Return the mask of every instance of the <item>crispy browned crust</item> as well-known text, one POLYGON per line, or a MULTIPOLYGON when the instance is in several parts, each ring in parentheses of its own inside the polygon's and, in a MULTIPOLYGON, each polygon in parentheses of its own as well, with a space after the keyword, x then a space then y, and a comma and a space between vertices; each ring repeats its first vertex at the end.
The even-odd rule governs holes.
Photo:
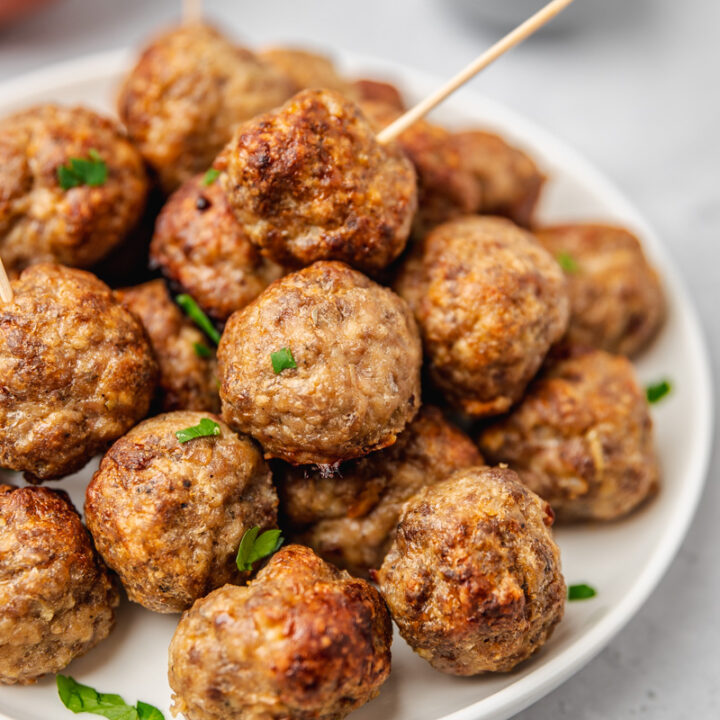
POLYGON ((639 240, 624 228, 595 224, 575 224, 538 229, 535 234, 546 249, 555 256, 566 252, 578 266, 566 274, 571 307, 571 316, 567 337, 568 341, 630 356, 636 355, 648 346, 663 325, 666 315, 666 303, 662 286, 656 272, 648 263, 639 240))
POLYGON ((325 563, 308 548, 292 544, 278 551, 247 587, 225 586, 199 601, 182 618, 171 643, 169 654, 169 683, 174 692, 174 712, 182 712, 188 720, 230 720, 246 718, 309 720, 339 720, 377 695, 390 670, 391 623, 386 606, 377 591, 363 580, 355 579, 325 563))
POLYGON ((394 536, 401 509, 405 501, 421 488, 443 480, 455 470, 483 463, 480 453, 467 435, 446 421, 439 409, 424 405, 413 422, 404 430, 394 445, 359 459, 344 463, 330 473, 311 466, 295 467, 283 464, 273 469, 281 501, 281 514, 284 518, 283 527, 290 530, 294 541, 310 546, 325 559, 358 575, 367 577, 371 569, 380 567, 394 536))
POLYGON ((154 280, 140 285, 115 291, 116 296, 124 306, 140 319, 147 332, 160 369, 159 386, 161 405, 164 411, 181 410, 202 410, 219 413, 220 407, 217 374, 217 364, 211 342, 183 313, 171 299, 163 280, 154 280), (196 343, 205 346, 212 355, 208 358, 199 356, 195 348, 196 343))
POLYGON ((118 97, 118 113, 147 163, 156 171, 163 189, 168 193, 197 173, 208 168, 219 151, 229 140, 237 124, 284 102, 296 90, 292 81, 249 51, 233 44, 214 28, 201 24, 185 24, 159 35, 144 49, 136 65, 125 80, 118 97))
POLYGON ((405 102, 399 89, 390 83, 374 79, 363 78, 355 80, 353 84, 359 96, 361 106, 366 102, 376 102, 381 103, 402 112, 406 109, 405 102))
POLYGON ((548 363, 542 374, 533 382, 521 403, 509 416, 485 429, 478 439, 486 456, 495 462, 506 462, 518 472, 523 482, 549 502, 561 521, 594 520, 611 520, 625 515, 658 490, 659 468, 653 445, 652 422, 643 390, 637 384, 632 366, 626 358, 574 347, 565 351, 566 357, 548 363))
POLYGON ((107 570, 95 552, 90 538, 66 493, 38 487, 17 488, 0 484, 0 684, 31 684, 44 674, 60 671, 74 659, 91 649, 108 635, 115 622, 114 609, 119 603, 118 592, 107 570))
POLYGON ((404 249, 417 203, 415 174, 411 164, 395 144, 380 146, 373 131, 355 104, 334 91, 308 90, 298 94, 281 108, 242 125, 214 165, 223 172, 220 178, 234 212, 251 241, 276 262, 289 266, 307 265, 317 260, 340 260, 366 271, 378 271, 395 259, 404 249))
POLYGON ((545 178, 529 156, 497 135, 483 131, 471 130, 451 134, 451 146, 459 153, 463 169, 472 174, 479 189, 480 201, 474 211, 480 214, 497 215, 507 217, 521 227, 531 227, 534 213, 545 178))
POLYGON ((49 104, 34 107, 0 121, 0 255, 8 272, 14 276, 30 265, 42 262, 57 262, 71 266, 86 267, 98 261, 122 241, 138 222, 144 209, 148 187, 142 159, 114 121, 82 107, 63 107, 49 104), (104 185, 94 187, 83 185, 63 191, 56 172, 72 158, 87 158, 90 150, 96 150, 107 166, 108 176, 104 185))
POLYGON ((242 537, 250 527, 273 528, 277 522, 277 497, 271 482, 271 474, 258 449, 249 438, 235 434, 215 416, 208 416, 219 423, 222 434, 179 443, 175 432, 198 424, 208 413, 184 411, 164 414, 143 422, 115 443, 106 454, 87 489, 85 511, 87 523, 98 550, 110 567, 117 572, 131 600, 157 612, 170 613, 185 610, 198 598, 228 582, 239 582, 248 576, 238 572, 234 559, 242 537))
POLYGON ((203 182, 203 174, 187 181, 171 196, 158 217, 150 249, 152 265, 160 269, 172 286, 190 294, 209 316, 220 322, 225 322, 232 313, 248 304, 271 282, 283 274, 283 268, 262 256, 246 235, 229 206, 220 183, 216 181, 208 185, 203 182))
POLYGON ((544 645, 563 615, 566 589, 560 568, 560 554, 550 532, 552 513, 548 504, 526 489, 512 470, 484 467, 458 471, 444 482, 425 488, 406 504, 394 542, 376 578, 401 634, 414 650, 440 671, 465 676, 488 672, 509 671, 544 645))
POLYGON ((407 304, 397 295, 340 262, 319 262, 274 282, 252 303, 229 319, 218 349, 223 417, 230 426, 253 436, 264 448, 266 457, 277 457, 295 464, 329 464, 358 457, 392 444, 419 408, 421 348, 417 327, 407 304), (275 374, 271 361, 271 354, 289 347, 298 367, 275 374))
POLYGON ((340 93, 349 99, 358 100, 359 94, 353 84, 339 74, 331 58, 325 55, 297 48, 281 47, 263 49, 259 54, 260 58, 277 69, 281 73, 292 80, 297 91, 308 89, 321 89, 332 90, 340 93))
POLYGON ((154 390, 158 370, 149 342, 140 322, 115 299, 107 286, 89 273, 56 265, 43 264, 30 267, 13 283, 14 302, 0 306, 0 466, 24 472, 39 480, 55 479, 74 472, 126 431, 147 413, 154 390))
POLYGON ((567 326, 569 309, 564 277, 557 263, 528 233, 503 218, 469 216, 451 221, 439 226, 418 243, 400 270, 395 287, 414 310, 423 338, 430 375, 451 402, 467 414, 479 417, 505 412, 520 398, 527 384, 538 370, 550 346, 561 338, 567 326))

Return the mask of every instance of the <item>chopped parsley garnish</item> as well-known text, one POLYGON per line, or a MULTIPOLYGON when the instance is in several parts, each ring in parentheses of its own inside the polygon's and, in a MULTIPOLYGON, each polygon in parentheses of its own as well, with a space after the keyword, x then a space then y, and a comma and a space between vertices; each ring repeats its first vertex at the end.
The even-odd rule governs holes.
POLYGON ((204 186, 208 186, 212 184, 216 180, 220 174, 220 171, 214 168, 209 168, 203 177, 202 183, 204 186))
POLYGON ((91 687, 78 683, 71 677, 58 674, 56 678, 58 694, 65 707, 75 713, 91 713, 102 716, 111 720, 165 720, 162 712, 155 706, 139 701, 136 706, 130 706, 118 695, 98 692, 91 687))
POLYGON ((189 427, 175 432, 175 435, 180 443, 185 443, 194 439, 204 437, 216 436, 221 434, 220 427, 216 422, 208 418, 202 418, 198 425, 189 427))
POLYGON ((298 367, 290 349, 286 347, 276 352, 271 353, 271 360, 273 369, 275 374, 279 374, 284 370, 298 367))
POLYGON ((556 259, 558 263, 565 272, 570 273, 576 273, 579 269, 579 265, 573 256, 569 253, 565 251, 557 253, 556 259))
POLYGON ((672 386, 669 380, 664 379, 657 383, 651 384, 646 387, 646 395, 648 403, 653 404, 658 402, 672 391, 672 386))
POLYGON ((245 532, 239 546, 236 559, 237 568, 242 572, 251 571, 254 563, 259 560, 273 554, 280 548, 284 541, 279 529, 267 530, 258 536, 259 530, 259 526, 254 526, 245 532))
POLYGON ((185 313, 216 345, 219 343, 221 335, 204 312, 201 309, 193 298, 187 294, 179 294, 175 299, 178 305, 182 308, 185 313))
POLYGON ((67 190, 81 185, 94 186, 101 186, 106 182, 108 173, 107 166, 95 149, 89 149, 88 158, 70 158, 68 164, 57 167, 57 178, 62 189, 67 190))
POLYGON ((596 596, 597 594, 596 590, 592 587, 584 583, 568 586, 568 600, 571 601, 589 599, 596 596))
POLYGON ((212 350, 203 343, 199 342, 195 342, 193 345, 195 353, 198 357, 203 358, 209 358, 213 355, 212 350))

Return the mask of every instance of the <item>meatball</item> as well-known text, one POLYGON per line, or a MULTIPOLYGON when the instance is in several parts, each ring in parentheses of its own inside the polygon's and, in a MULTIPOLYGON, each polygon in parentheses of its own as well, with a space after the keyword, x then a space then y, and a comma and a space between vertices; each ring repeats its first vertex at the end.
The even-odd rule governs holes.
POLYGON ((174 694, 174 712, 181 712, 189 720, 239 720, 249 718, 268 720, 339 720, 377 695, 390 670, 391 621, 386 607, 376 589, 361 579, 355 579, 322 561, 308 548, 292 544, 278 551, 247 587, 227 585, 198 601, 181 619, 169 648, 169 682, 174 694))
POLYGON ((376 102, 385 104, 403 113, 406 108, 402 93, 393 85, 387 82, 374 79, 363 78, 355 80, 353 84, 362 104, 366 102, 376 102))
POLYGON ((162 280, 154 280, 137 286, 118 290, 115 294, 122 304, 139 318, 145 327, 160 368, 159 387, 161 404, 164 411, 181 410, 201 410, 219 412, 220 406, 217 379, 217 362, 205 336, 181 311, 171 299, 162 280))
POLYGON ((100 260, 122 241, 140 220, 146 200, 148 185, 141 156, 125 137, 115 122, 85 108, 42 105, 0 120, 0 256, 9 274, 15 276, 33 263, 56 262, 71 266, 87 267, 100 260), (107 178, 91 178, 95 185, 81 184, 64 189, 60 179, 61 168, 70 167, 73 160, 90 161, 106 168, 107 178))
MULTIPOLYGON (((419 208, 415 224, 416 234, 421 235, 433 227, 452 218, 472 213, 497 215, 507 217, 523 227, 529 227, 545 179, 535 164, 525 153, 509 144, 499 136, 481 131, 466 131, 454 133, 424 121, 418 121, 398 137, 398 143, 414 165, 418 178, 419 208)), ((372 101, 360 104, 378 131, 398 117, 401 111, 388 101, 372 101)))
POLYGON ((438 408, 425 405, 414 420, 391 447, 340 465, 333 474, 311 467, 295 467, 284 465, 276 469, 275 476, 281 500, 281 511, 295 541, 311 547, 325 559, 347 569, 355 575, 368 576, 371 568, 379 568, 392 541, 403 504, 419 489, 443 480, 455 470, 482 463, 482 458, 472 441, 462 432, 446 421, 438 408))
POLYGON ((189 178, 208 167, 221 149, 230 139, 237 124, 283 103, 295 90, 293 82, 246 49, 235 46, 215 29, 203 24, 187 24, 160 35, 146 48, 121 88, 118 101, 119 114, 146 161, 155 171, 165 192, 169 193, 189 178))
POLYGON ((622 356, 614 356, 601 351, 572 348, 560 359, 549 363, 542 374, 534 381, 520 405, 507 417, 483 430, 478 441, 482 449, 493 462, 506 462, 517 471, 524 483, 551 504, 560 521, 592 520, 611 520, 627 514, 658 489, 659 469, 653 446, 652 424, 643 390, 639 388, 630 362, 622 356))
POLYGON ((356 105, 335 91, 305 90, 279 109, 242 125, 215 164, 235 215, 250 239, 271 259, 288 266, 307 265, 317 260, 340 260, 368 272, 379 271, 397 257, 405 247, 417 201, 415 174, 410 163, 396 144, 379 145, 371 128, 356 105))
POLYGON ((177 411, 146 420, 117 441, 106 454, 87 489, 85 511, 88 526, 98 550, 110 567, 117 572, 131 600, 157 612, 170 613, 185 610, 198 598, 228 582, 241 582, 248 574, 238 572, 235 557, 244 532, 255 526, 270 528, 276 525, 277 497, 271 482, 270 471, 252 440, 235 434, 222 422, 217 422, 219 434, 179 443, 176 432, 199 424, 208 415, 191 411, 177 411))
POLYGON ((458 471, 445 481, 422 490, 406 504, 394 542, 377 576, 380 588, 402 636, 416 652, 438 670, 460 676, 509 671, 539 649, 546 642, 563 615, 566 589, 561 571, 559 550, 551 535, 552 513, 549 506, 520 483, 516 474, 509 469, 482 467, 458 471))
POLYGON ((12 283, 14 298, 12 303, 0 305, 0 466, 25 473, 30 481, 56 479, 77 471, 146 414, 154 392, 158 369, 150 344, 140 322, 115 299, 107 286, 88 272, 42 263, 28 268, 12 283))
POLYGON ((160 270, 171 285, 191 295, 209 316, 223 324, 232 313, 248 304, 271 282, 284 274, 281 267, 263 257, 247 237, 228 205, 224 191, 217 180, 209 183, 201 175, 183 184, 170 198, 158 217, 151 245, 151 264, 160 270))
POLYGON ((415 312, 424 340, 431 377, 452 403, 470 416, 481 417, 505 412, 520 398, 527 384, 538 370, 550 346, 562 337, 568 322, 568 298, 562 271, 555 261, 529 234, 503 218, 469 216, 447 222, 428 234, 401 268, 396 287, 415 312))
POLYGON ((561 261, 565 267, 570 299, 571 315, 567 339, 573 343, 594 347, 611 352, 632 356, 643 350, 655 336, 665 320, 666 304, 661 284, 655 270, 650 266, 636 237, 623 228, 590 224, 550 227, 537 231, 536 235, 543 246, 561 261))
POLYGON ((30 684, 46 673, 58 672, 107 637, 115 622, 114 609, 119 603, 118 592, 108 572, 94 551, 91 539, 66 494, 39 487, 17 488, 0 484, 0 526, 2 530, 0 561, 0 684, 30 684))
POLYGON ((480 201, 474 212, 481 214, 499 215, 509 218, 522 227, 531 227, 534 211, 545 179, 531 158, 521 150, 510 145, 503 138, 491 133, 479 131, 465 131, 451 134, 450 143, 459 154, 464 171, 471 172, 480 191, 480 201))
POLYGON ((274 66, 280 72, 291 79, 294 83, 297 90, 310 89, 323 89, 336 91, 348 98, 355 100, 359 98, 359 93, 352 83, 341 76, 338 72, 330 58, 324 55, 295 48, 278 48, 267 48, 259 54, 261 59, 274 66))
POLYGON ((421 345, 417 327, 410 311, 403 299, 340 262, 319 262, 274 282, 258 299, 229 318, 218 349, 223 416, 229 425, 258 439, 268 457, 276 457, 294 464, 330 464, 358 457, 392 444, 420 407, 421 345))

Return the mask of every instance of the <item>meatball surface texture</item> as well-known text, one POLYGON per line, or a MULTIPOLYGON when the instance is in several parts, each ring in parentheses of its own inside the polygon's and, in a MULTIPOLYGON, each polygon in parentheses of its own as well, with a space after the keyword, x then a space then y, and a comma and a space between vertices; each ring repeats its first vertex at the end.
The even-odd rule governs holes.
POLYGON ((567 590, 560 569, 560 554, 550 532, 553 516, 549 505, 523 486, 514 472, 509 469, 483 467, 460 470, 445 481, 422 490, 406 503, 395 540, 376 578, 402 636, 416 652, 437 669, 447 673, 464 676, 510 670, 537 651, 545 643, 563 614, 567 590))
POLYGON ((243 124, 215 163, 232 209, 248 236, 271 259, 286 266, 304 266, 318 260, 340 260, 366 272, 379 271, 397 257, 405 247, 417 203, 416 181, 413 166, 394 142, 384 146, 378 143, 371 127, 355 104, 334 91, 306 90, 296 95, 281 108, 243 124))
POLYGON ((277 457, 293 464, 329 464, 358 457, 392 444, 420 407, 421 342, 413 316, 403 299, 340 262, 319 262, 274 282, 257 300, 230 318, 220 341, 218 352, 223 417, 230 426, 254 437, 264 448, 266 457, 277 457), (274 354, 293 359, 278 373, 273 364, 274 354))
POLYGON ((43 264, 30 267, 13 283, 14 302, 0 305, 0 466, 26 473, 29 480, 57 479, 76 471, 146 415, 154 392, 158 369, 151 347, 140 321, 120 304, 106 285, 89 273, 56 265, 43 264))
POLYGON ((187 24, 170 30, 155 38, 145 49, 121 88, 118 101, 119 115, 146 161, 155 171, 165 192, 169 193, 198 172, 205 171, 225 144, 229 141, 237 124, 283 103, 295 90, 294 83, 270 65, 261 61, 249 50, 236 46, 215 29, 203 24, 187 24))
POLYGON ((480 446, 492 462, 506 462, 518 473, 525 484, 550 503, 560 521, 611 520, 625 515, 658 490, 659 468, 653 445, 652 421, 643 389, 638 386, 632 366, 626 358, 595 350, 568 349, 568 357, 548 363, 541 374, 531 385, 525 398, 509 415, 485 429, 479 437, 480 446))
POLYGON ((647 347, 662 326, 666 316, 666 303, 663 290, 657 274, 649 264, 636 237, 623 228, 590 224, 586 225, 569 225, 544 228, 535 233, 542 245, 565 264, 570 299, 571 315, 567 338, 569 342, 630 356, 636 355, 647 347))
POLYGON ((550 346, 561 338, 567 326, 569 306, 564 277, 559 266, 531 235, 503 218, 468 216, 442 224, 430 233, 418 244, 401 269, 395 287, 414 309, 423 338, 431 377, 452 403, 469 415, 479 417, 502 413, 521 397, 526 385, 538 370, 550 346))
POLYGON ((310 465, 295 467, 283 464, 274 471, 281 502, 281 514, 295 541, 311 547, 326 560, 346 569, 355 575, 367 577, 370 570, 379 568, 391 544, 404 502, 420 489, 445 479, 455 470, 483 463, 481 455, 470 438, 447 421, 440 410, 431 406, 423 406, 413 422, 402 432, 394 445, 361 458, 343 463, 330 474, 310 465))
POLYGON ((339 720, 374 697, 389 674, 392 630, 388 611, 378 592, 372 586, 330 566, 305 547, 293 545, 280 549, 247 587, 226 585, 200 600, 182 618, 169 648, 169 681, 174 694, 174 712, 182 712, 188 720, 242 720, 250 718, 308 720, 339 720))
POLYGON ((237 570, 235 557, 244 532, 255 526, 265 529, 276 527, 277 500, 270 473, 259 450, 249 438, 236 435, 223 422, 218 422, 220 434, 180 443, 175 432, 197 425, 208 415, 198 412, 183 411, 164 414, 141 423, 115 443, 104 457, 87 490, 85 508, 87 523, 98 550, 110 567, 117 572, 131 600, 157 612, 181 612, 198 598, 228 582, 241 582, 248 575, 237 570))
POLYGON ((0 524, 2 534, 0 547, 0 684, 31 684, 44 674, 58 672, 107 637, 115 622, 115 608, 119 601, 118 592, 107 570, 95 552, 90 537, 66 494, 39 487, 17 488, 0 484, 0 524))
POLYGON ((147 332, 160 369, 159 381, 160 403, 164 411, 181 410, 202 410, 219 413, 220 405, 217 381, 217 363, 209 340, 172 300, 162 280, 153 280, 143 284, 115 291, 116 296, 124 306, 140 319, 147 332))
POLYGON ((146 200, 148 184, 141 156, 125 136, 117 123, 86 108, 41 105, 0 120, 0 256, 10 276, 16 276, 28 266, 43 262, 57 262, 68 266, 87 267, 103 258, 133 230, 141 218, 146 200), (58 175, 59 169, 75 160, 90 161, 95 152, 108 171, 106 179, 99 185, 81 184, 63 190, 58 175))
POLYGON ((217 180, 208 184, 202 174, 187 181, 171 196, 158 217, 151 245, 151 264, 160 270, 173 288, 189 293, 207 314, 216 321, 224 323, 232 313, 248 304, 270 283, 284 274, 282 268, 264 257, 250 241, 228 205, 224 191, 217 180))

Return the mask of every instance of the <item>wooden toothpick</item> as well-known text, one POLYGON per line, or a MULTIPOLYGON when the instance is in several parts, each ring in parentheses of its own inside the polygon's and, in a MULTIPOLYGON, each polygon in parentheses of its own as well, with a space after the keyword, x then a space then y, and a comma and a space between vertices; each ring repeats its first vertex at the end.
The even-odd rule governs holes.
POLYGON ((191 24, 200 22, 202 20, 203 12, 203 4, 202 0, 182 0, 182 18, 184 24, 191 24))
POLYGON ((521 42, 539 29, 573 2, 573 0, 553 0, 544 7, 512 31, 486 51, 435 92, 420 102, 380 132, 377 136, 378 141, 384 144, 393 140, 414 123, 423 117, 455 91, 508 50, 521 42))
POLYGON ((0 301, 4 304, 8 304, 12 302, 14 298, 14 294, 4 267, 2 260, 0 258, 0 301))

